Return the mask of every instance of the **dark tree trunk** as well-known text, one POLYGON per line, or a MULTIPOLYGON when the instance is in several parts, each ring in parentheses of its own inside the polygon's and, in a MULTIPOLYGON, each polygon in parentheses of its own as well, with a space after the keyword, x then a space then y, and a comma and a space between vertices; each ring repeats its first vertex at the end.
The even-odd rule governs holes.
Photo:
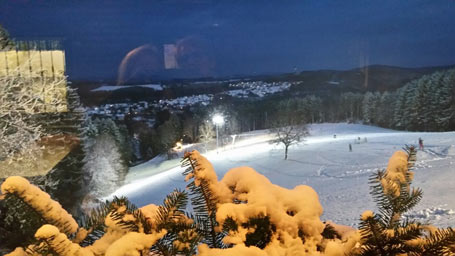
POLYGON ((289 145, 285 145, 285 160, 287 160, 288 153, 288 149, 289 145))

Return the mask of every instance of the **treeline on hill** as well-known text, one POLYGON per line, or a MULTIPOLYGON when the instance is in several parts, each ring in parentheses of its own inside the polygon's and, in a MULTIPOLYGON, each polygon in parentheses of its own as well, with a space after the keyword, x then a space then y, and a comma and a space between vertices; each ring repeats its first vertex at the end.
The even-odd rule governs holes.
MULTIPOLYGON (((366 123, 394 129, 416 131, 446 131, 455 129, 455 70, 451 70, 443 71, 424 76, 419 79, 411 81, 394 92, 390 92, 378 93, 368 92, 363 95, 362 101, 356 103, 361 105, 362 110, 358 119, 366 123)), ((346 108, 345 104, 340 104, 340 108, 346 108)), ((355 103, 355 97, 354 100, 351 104, 355 103)))
POLYGON ((442 131, 455 130, 455 69, 440 71, 412 81, 395 91, 357 93, 347 92, 339 94, 319 95, 309 95, 297 98, 283 99, 272 98, 260 101, 234 103, 229 106, 230 112, 236 113, 235 117, 240 126, 240 132, 259 129, 267 129, 271 127, 274 116, 280 115, 285 111, 291 111, 297 115, 301 115, 305 122, 309 123, 330 122, 362 122, 383 127, 403 130, 420 131, 442 131), (283 105, 290 106, 283 109, 283 105))

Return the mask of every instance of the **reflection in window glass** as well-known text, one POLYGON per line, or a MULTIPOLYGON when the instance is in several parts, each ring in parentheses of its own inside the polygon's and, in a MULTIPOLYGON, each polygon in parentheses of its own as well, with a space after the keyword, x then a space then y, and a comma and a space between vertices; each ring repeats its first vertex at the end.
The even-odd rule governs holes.
POLYGON ((452 181, 455 153, 455 34, 455 1, 249 1, 175 0, 149 1, 20 1, 4 0, 0 5, 0 254, 13 255, 387 255, 455 255, 454 208, 452 181))

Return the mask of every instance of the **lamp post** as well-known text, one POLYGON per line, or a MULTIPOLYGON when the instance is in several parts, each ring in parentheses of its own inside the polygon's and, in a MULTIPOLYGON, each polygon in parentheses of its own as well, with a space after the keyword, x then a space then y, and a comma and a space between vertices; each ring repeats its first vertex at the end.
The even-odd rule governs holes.
POLYGON ((218 152, 219 142, 218 136, 219 132, 219 126, 221 126, 224 122, 224 117, 220 114, 215 114, 212 119, 212 122, 215 124, 216 128, 216 136, 217 150, 218 152))

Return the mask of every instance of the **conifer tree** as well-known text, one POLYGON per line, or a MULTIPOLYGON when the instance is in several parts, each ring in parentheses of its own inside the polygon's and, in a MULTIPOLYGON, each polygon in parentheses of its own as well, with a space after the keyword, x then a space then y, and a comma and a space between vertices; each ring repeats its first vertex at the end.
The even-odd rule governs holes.
POLYGON ((395 94, 386 91, 382 94, 378 105, 379 107, 377 113, 377 123, 379 126, 386 127, 391 127, 392 123, 392 122, 389 117, 393 117, 393 107, 395 99, 395 94))
POLYGON ((416 81, 413 81, 406 87, 404 92, 402 105, 403 109, 401 113, 400 119, 401 119, 403 129, 409 130, 413 130, 416 126, 416 124, 415 117, 416 117, 414 105, 415 101, 416 89, 418 80, 414 80, 416 81))
POLYGON ((405 254, 410 255, 453 255, 454 251, 453 245, 455 242, 455 231, 450 228, 431 230, 428 226, 412 220, 403 219, 403 214, 412 209, 422 199, 422 192, 420 189, 410 188, 413 176, 412 170, 416 160, 416 152, 415 147, 405 147, 405 152, 396 152, 390 160, 386 171, 379 171, 371 176, 370 180, 371 188, 371 194, 378 207, 378 213, 367 211, 363 213, 360 222, 361 244, 360 248, 354 250, 351 255, 371 255, 386 256, 401 255, 405 254))
POLYGON ((455 69, 442 73, 440 79, 438 79, 439 85, 436 89, 433 94, 435 99, 429 107, 433 107, 433 111, 435 122, 436 130, 445 131, 450 129, 450 124, 453 124, 455 119, 455 69))
POLYGON ((393 110, 392 127, 399 129, 404 129, 405 126, 403 116, 405 102, 406 96, 406 89, 409 85, 404 85, 406 86, 402 87, 396 91, 396 96, 395 101, 393 105, 393 110))
POLYGON ((378 113, 378 107, 380 99, 380 95, 379 93, 367 92, 364 96, 363 102, 362 103, 362 107, 363 119, 366 123, 371 124, 375 124, 377 123, 378 113))
POLYGON ((436 72, 430 75, 426 75, 410 82, 396 91, 397 96, 394 102, 393 124, 392 127, 400 129, 423 131, 445 131, 453 129, 455 124, 455 70, 449 70, 436 72))

